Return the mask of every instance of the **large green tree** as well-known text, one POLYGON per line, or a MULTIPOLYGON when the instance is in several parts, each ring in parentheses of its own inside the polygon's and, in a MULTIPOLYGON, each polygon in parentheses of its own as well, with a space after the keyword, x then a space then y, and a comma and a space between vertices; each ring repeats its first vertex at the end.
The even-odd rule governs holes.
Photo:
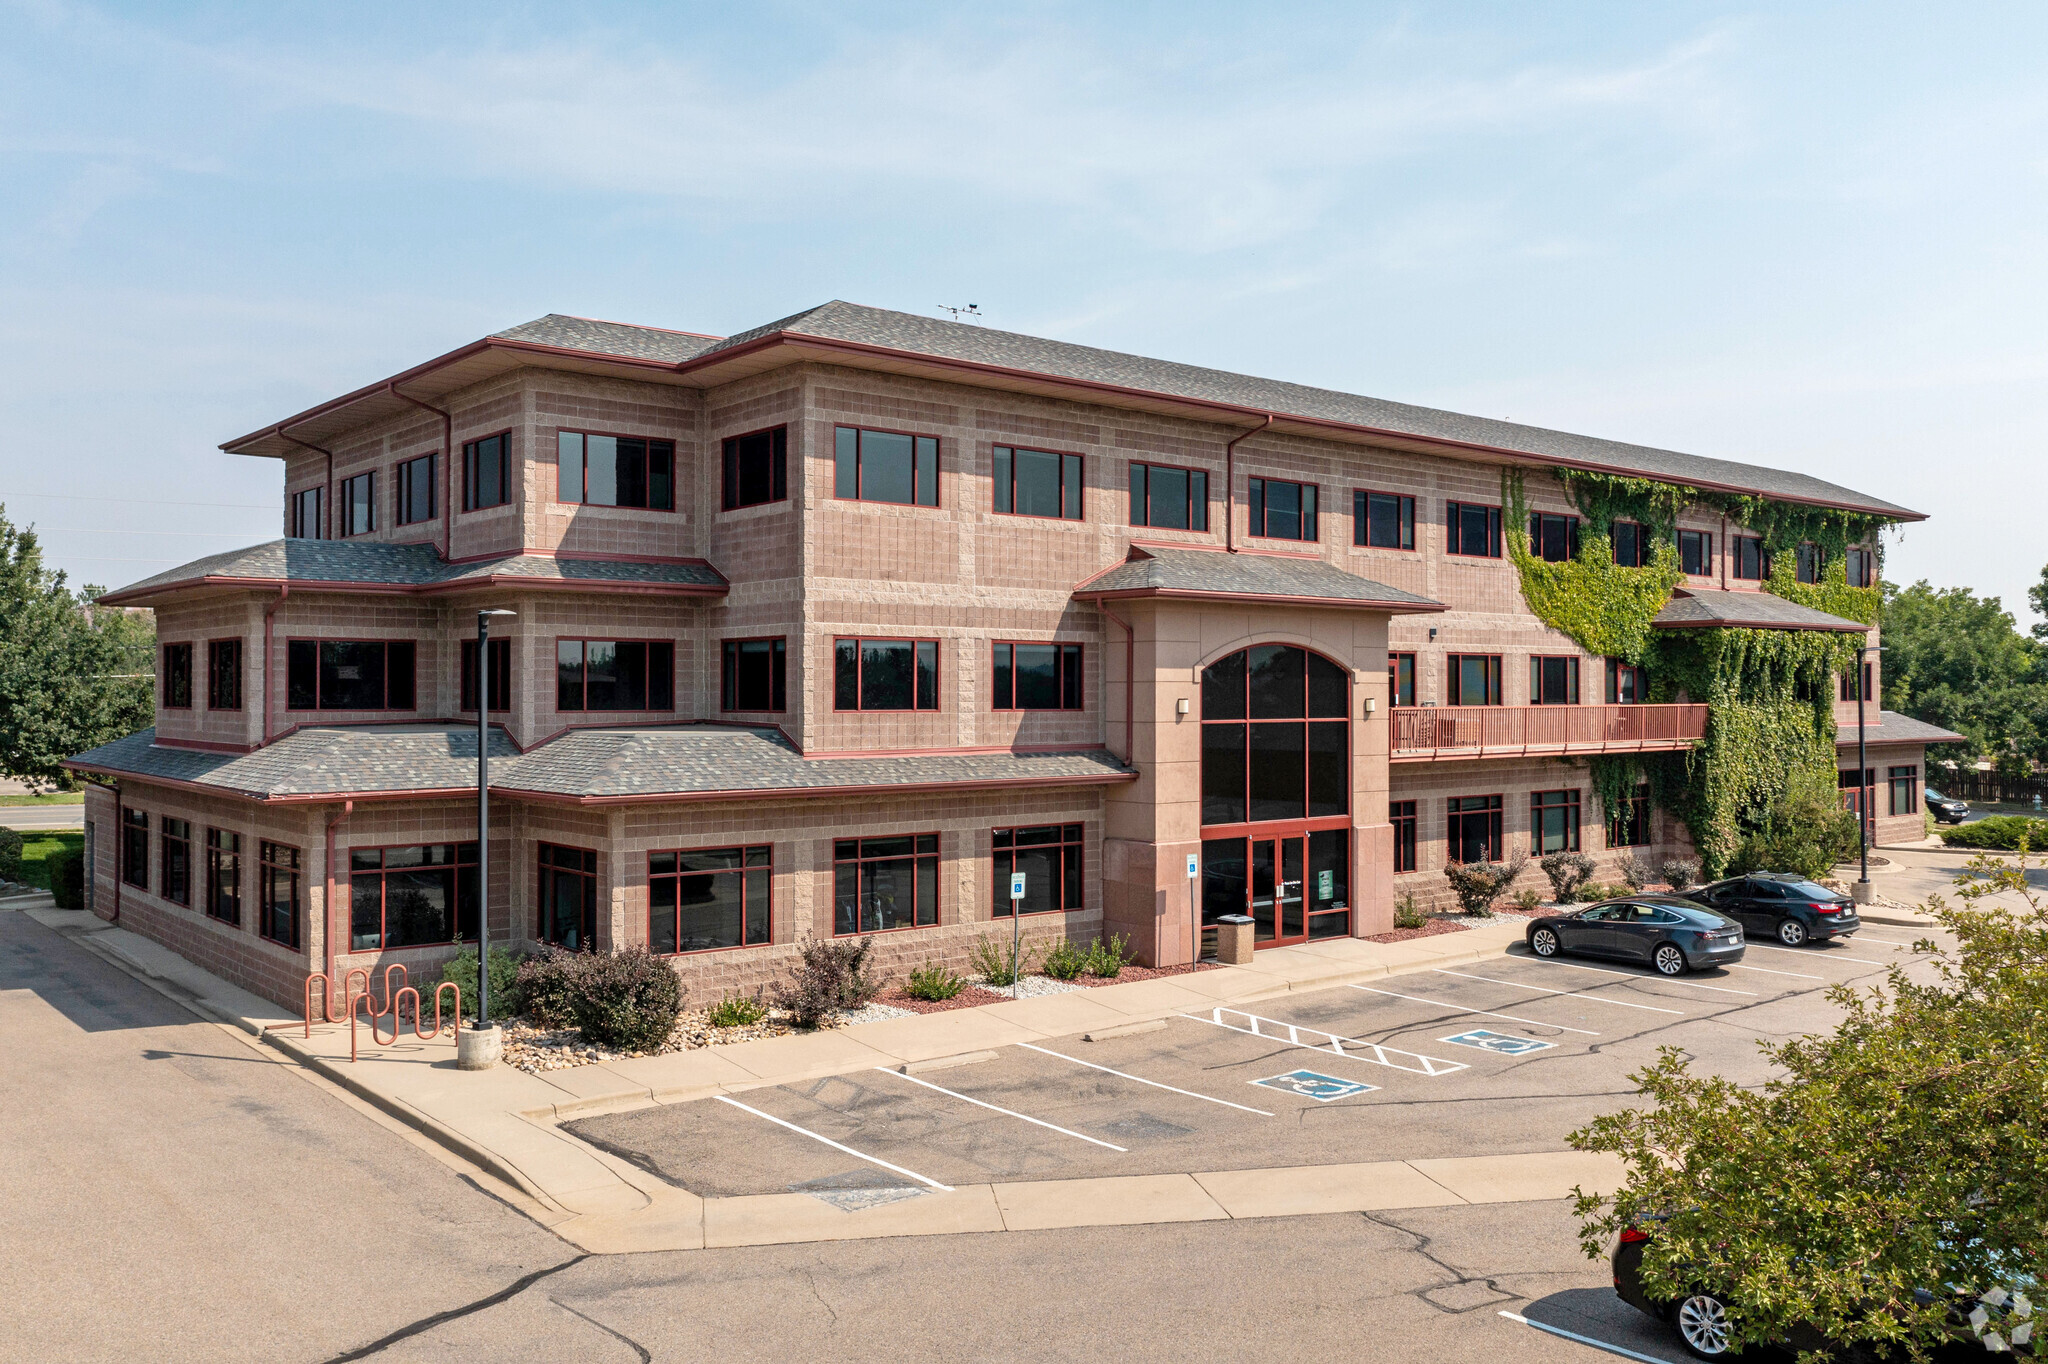
POLYGON ((35 532, 12 525, 0 504, 0 774, 39 783, 61 779, 60 760, 148 725, 152 718, 153 627, 147 616, 92 607, 93 586, 74 595, 63 574, 46 568, 35 532))
POLYGON ((1979 598, 1965 588, 1935 589, 1923 579, 1906 588, 1885 586, 1883 696, 1885 706, 1966 735, 1973 751, 2011 769, 2048 759, 2048 647, 2022 633, 1998 597, 1979 598))

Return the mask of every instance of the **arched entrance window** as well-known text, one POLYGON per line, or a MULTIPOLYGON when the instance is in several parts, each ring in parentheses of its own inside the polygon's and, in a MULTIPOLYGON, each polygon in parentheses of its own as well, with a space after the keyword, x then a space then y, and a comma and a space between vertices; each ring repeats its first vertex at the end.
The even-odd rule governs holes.
POLYGON ((1349 674, 1327 658, 1294 646, 1261 644, 1216 661, 1202 672, 1201 767, 1204 923, 1213 923, 1223 914, 1250 914, 1255 922, 1255 941, 1265 946, 1348 935, 1350 926, 1348 886, 1350 867, 1349 674))

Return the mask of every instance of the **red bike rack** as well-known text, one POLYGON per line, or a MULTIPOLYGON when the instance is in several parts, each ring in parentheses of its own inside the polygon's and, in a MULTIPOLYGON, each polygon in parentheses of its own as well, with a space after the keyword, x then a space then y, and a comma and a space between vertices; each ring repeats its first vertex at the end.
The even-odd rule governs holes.
MULTIPOLYGON (((374 1044, 392 1046, 399 1040, 404 1022, 404 1005, 410 997, 413 1035, 422 1040, 438 1038, 444 1029, 442 1002, 444 993, 453 992, 452 1029, 459 1036, 462 1017, 461 988, 452 981, 442 981, 434 988, 435 1024, 431 1031, 424 1028, 422 999, 418 991, 407 983, 407 970, 402 964, 391 964, 384 969, 383 1003, 381 1007, 371 989, 371 974, 367 968, 352 968, 345 973, 343 1009, 350 1022, 351 1062, 358 1060, 358 1019, 367 1014, 374 1044), (392 1033, 387 1039, 379 1032, 379 1021, 388 1015, 392 1021, 392 1033), (393 972, 400 983, 394 986, 393 972)), ((309 1038, 312 1018, 314 981, 319 981, 322 1021, 333 1022, 331 983, 324 972, 309 973, 305 987, 305 1036, 309 1038)))

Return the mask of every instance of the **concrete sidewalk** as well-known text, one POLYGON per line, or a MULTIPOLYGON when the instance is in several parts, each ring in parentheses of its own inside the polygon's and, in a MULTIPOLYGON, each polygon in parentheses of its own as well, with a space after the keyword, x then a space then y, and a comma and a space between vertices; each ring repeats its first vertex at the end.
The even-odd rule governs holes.
POLYGON ((1565 1153, 964 1186, 850 1213, 800 1193, 701 1199, 576 1138, 556 1125, 564 1118, 693 1100, 879 1067, 895 1068, 1012 1044, 1104 1031, 1224 1004, 1237 1004, 1498 956, 1525 931, 1518 919, 1391 945, 1344 939, 1260 952, 1250 965, 533 1075, 504 1066, 481 1073, 456 1071, 452 1038, 403 1037, 389 1046, 373 1042, 367 1022, 356 1025, 354 1062, 348 1025, 313 1025, 232 986, 159 945, 83 911, 59 911, 45 904, 25 908, 36 920, 101 953, 204 1015, 244 1028, 525 1194, 529 1213, 587 1251, 605 1253, 885 1236, 1288 1215, 1564 1197, 1574 1184, 1611 1189, 1620 1171, 1609 1158, 1565 1153))

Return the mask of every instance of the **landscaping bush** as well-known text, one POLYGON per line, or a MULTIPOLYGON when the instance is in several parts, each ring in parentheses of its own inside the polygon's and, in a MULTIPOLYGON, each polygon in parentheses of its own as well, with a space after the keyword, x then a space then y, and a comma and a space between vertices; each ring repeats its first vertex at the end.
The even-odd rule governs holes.
POLYGON ((1395 904, 1394 925, 1396 929, 1417 929, 1425 926, 1427 919, 1425 914, 1419 907, 1412 892, 1404 894, 1395 904))
POLYGON ((1583 852, 1561 851, 1548 854, 1538 864, 1552 885, 1555 902, 1559 904, 1571 904, 1581 887, 1589 883, 1595 869, 1594 861, 1583 852))
POLYGON ((638 945, 613 954, 586 954, 574 971, 569 991, 571 1014, 585 1041, 594 1045, 629 1051, 651 1051, 667 1041, 682 1010, 683 992, 679 977, 667 961, 638 945))
POLYGON ((2023 838, 2029 850, 2038 852, 2048 847, 2048 820, 2015 815, 1989 817, 1942 832, 1941 837, 1945 846, 2012 851, 2018 851, 2023 838))
POLYGON ((1507 863, 1489 861, 1447 865, 1443 871, 1466 914, 1488 914, 1492 905, 1525 868, 1528 860, 1526 853, 1517 852, 1507 863))
POLYGON ((24 840, 22 833, 0 826, 0 880, 19 881, 23 879, 23 862, 24 840))
POLYGON ((573 980, 590 954, 569 951, 553 946, 545 946, 520 964, 515 983, 520 993, 523 1012, 542 1028, 561 1028, 572 1026, 574 1021, 570 1000, 573 980))
POLYGON ((56 906, 62 909, 76 910, 85 908, 84 883, 85 862, 82 852, 67 850, 56 855, 50 862, 51 890, 56 906))
POLYGON ((1649 864, 1631 850, 1623 854, 1617 863, 1617 870, 1632 891, 1641 891, 1655 879, 1653 871, 1649 864))
POLYGON ((1860 833, 1856 814, 1842 808, 1836 787, 1802 780, 1771 809, 1761 826, 1746 833, 1726 868, 1727 875, 1739 875, 1758 870, 1795 873, 1815 880, 1828 875, 1837 863, 1855 856, 1860 846, 1860 833))
POLYGON ((1517 893, 1513 898, 1513 902, 1519 908, 1525 911, 1533 911, 1539 908, 1542 903, 1541 895, 1534 890, 1525 888, 1517 893))
MULTIPOLYGON (((513 1017, 522 1012, 524 1003, 519 981, 522 960, 508 949, 494 945, 489 950, 490 972, 490 1008, 493 1019, 501 1020, 513 1017)), ((477 1017, 477 952, 470 946, 444 963, 440 980, 454 982, 460 990, 464 1018, 477 1017)), ((428 990, 421 988, 422 1002, 432 1007, 428 990)))
POLYGON ((938 963, 927 961, 924 965, 911 971, 903 992, 914 999, 934 1002, 948 1000, 958 996, 967 983, 966 978, 938 963))
POLYGON ((1087 974, 1100 978, 1116 978, 1130 957, 1127 940, 1122 934, 1112 934, 1105 938, 1099 937, 1089 950, 1086 965, 1087 974))
POLYGON ((1676 858, 1665 860, 1660 869, 1663 879, 1676 891, 1682 891, 1698 883, 1700 864, 1696 858, 1676 858))
POLYGON ((1064 939, 1046 952, 1040 964, 1046 976, 1063 981, 1071 981, 1081 974, 1089 963, 1089 953, 1070 940, 1064 939))
POLYGON ((1036 950, 1031 944, 1024 944, 1020 952, 1014 952, 1010 944, 998 942, 984 933, 976 941, 970 952, 971 961, 976 971, 988 985, 1002 987, 1013 985, 1021 975, 1028 971, 1036 950))
POLYGON ((879 984, 868 974, 867 965, 873 938, 850 941, 810 937, 801 941, 799 962, 790 981, 774 984, 775 1003, 788 1012, 799 1027, 816 1028, 839 1011, 864 1006, 879 990, 879 984))
POLYGON ((707 1020, 711 1026, 721 1028, 750 1026, 764 1020, 768 1014, 767 1006, 756 997, 728 994, 707 1011, 707 1020))
POLYGON ((1632 888, 1624 884, 1609 884, 1589 881, 1578 889, 1578 894, 1585 903, 1598 903, 1606 900, 1624 898, 1630 894, 1632 888))

